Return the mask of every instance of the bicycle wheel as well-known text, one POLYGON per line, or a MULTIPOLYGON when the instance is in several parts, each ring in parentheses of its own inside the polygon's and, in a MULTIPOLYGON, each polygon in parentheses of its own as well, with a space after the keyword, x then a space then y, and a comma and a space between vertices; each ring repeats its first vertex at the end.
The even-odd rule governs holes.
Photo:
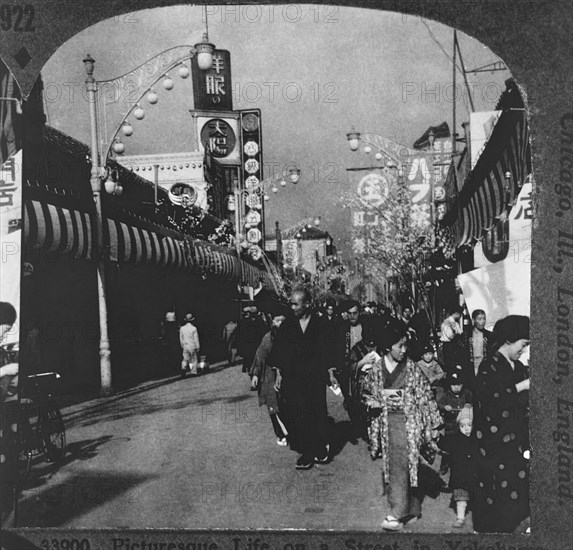
POLYGON ((48 401, 45 406, 40 418, 39 432, 41 435, 44 446, 44 458, 46 462, 56 462, 64 456, 66 440, 65 435, 65 425, 59 409, 55 403, 48 401))

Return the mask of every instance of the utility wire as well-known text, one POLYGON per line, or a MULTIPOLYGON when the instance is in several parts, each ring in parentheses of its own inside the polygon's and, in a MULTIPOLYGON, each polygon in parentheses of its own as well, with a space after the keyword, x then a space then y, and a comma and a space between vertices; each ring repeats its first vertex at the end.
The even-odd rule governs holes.
MULTIPOLYGON (((438 46, 451 63, 455 63, 455 65, 458 70, 464 77, 467 80, 464 69, 454 62, 453 58, 445 49, 442 45, 438 38, 436 37, 427 23, 423 18, 420 19, 426 28, 430 36, 433 40, 438 46)), ((469 115, 471 113, 470 108, 465 102, 463 102, 469 115)), ((453 93, 456 94, 456 90, 454 90, 453 93)), ((458 46, 458 52, 459 50, 459 44, 458 46)), ((471 102, 471 96, 470 99, 471 102)))
MULTIPOLYGON (((453 63, 453 59, 451 55, 449 54, 448 53, 442 45, 438 38, 436 37, 427 23, 424 19, 420 19, 428 31, 430 35, 430 36, 439 47, 444 54, 449 60, 449 61, 453 63)), ((460 66, 456 64, 456 66, 461 73, 465 72, 463 70, 460 66)))

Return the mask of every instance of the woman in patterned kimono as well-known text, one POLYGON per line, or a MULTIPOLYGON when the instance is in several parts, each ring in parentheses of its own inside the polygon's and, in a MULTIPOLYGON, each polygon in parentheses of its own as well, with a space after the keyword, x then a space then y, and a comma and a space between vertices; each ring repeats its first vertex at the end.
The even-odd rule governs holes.
POLYGON ((391 513, 381 522, 383 529, 393 531, 401 530, 405 524, 414 522, 421 517, 421 492, 418 486, 418 468, 420 457, 420 448, 425 444, 437 449, 434 439, 437 429, 442 421, 427 378, 406 355, 407 336, 404 327, 397 323, 392 323, 380 334, 380 348, 384 354, 364 375, 363 388, 363 401, 369 411, 369 448, 372 459, 381 458, 384 487, 391 513))
POLYGON ((529 344, 529 317, 512 315, 495 324, 494 335, 499 348, 493 355, 480 364, 476 387, 477 413, 475 417, 475 435, 479 449, 477 469, 478 487, 474 496, 473 525, 477 532, 514 532, 522 522, 529 517, 529 485, 528 464, 523 452, 527 449, 527 421, 519 395, 529 390, 529 378, 523 379, 524 367, 518 360, 524 350, 529 344))

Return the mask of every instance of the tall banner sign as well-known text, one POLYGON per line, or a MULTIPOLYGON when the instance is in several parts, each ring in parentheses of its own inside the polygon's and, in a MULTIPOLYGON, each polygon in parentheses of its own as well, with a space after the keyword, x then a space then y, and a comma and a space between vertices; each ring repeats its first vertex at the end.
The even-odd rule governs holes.
POLYGON ((408 156, 404 161, 406 181, 412 194, 412 214, 420 223, 431 224, 432 209, 434 207, 438 220, 444 209, 439 206, 446 203, 445 181, 451 159, 452 143, 451 138, 441 138, 435 140, 433 147, 423 150, 410 150, 408 156))
POLYGON ((192 58, 193 91, 194 93, 194 110, 201 110, 229 111, 233 110, 232 101, 231 63, 230 52, 226 50, 215 50, 213 57, 213 63, 211 68, 207 70, 201 70, 198 66, 196 56, 192 58))
POLYGON ((382 208, 393 187, 397 185, 396 176, 386 168, 374 169, 348 170, 351 189, 355 189, 360 203, 363 207, 356 207, 351 209, 353 236, 352 248, 355 255, 368 255, 370 251, 370 245, 373 237, 371 229, 385 224, 379 213, 372 209, 382 208))
POLYGON ((241 210, 244 214, 242 221, 244 226, 241 230, 248 245, 248 253, 252 259, 257 260, 261 258, 264 248, 264 189, 262 188, 263 170, 261 114, 259 109, 240 111, 241 143, 241 183, 244 202, 241 206, 241 210))
POLYGON ((20 318, 20 287, 22 235, 22 151, 20 147, 18 131, 21 108, 19 90, 13 76, 0 60, 0 244, 1 264, 0 287, 0 393, 1 397, 0 464, 0 484, 2 488, 2 526, 7 521, 16 504, 18 467, 18 390, 20 318))

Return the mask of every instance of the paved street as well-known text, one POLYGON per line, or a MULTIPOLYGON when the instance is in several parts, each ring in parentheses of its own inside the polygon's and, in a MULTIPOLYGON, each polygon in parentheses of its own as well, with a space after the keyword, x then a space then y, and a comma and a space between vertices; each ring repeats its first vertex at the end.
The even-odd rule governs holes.
MULTIPOLYGON (((349 423, 340 399, 329 392, 329 412, 336 422, 332 426, 334 458, 330 464, 314 466, 310 471, 297 471, 294 467, 297 455, 287 448, 277 446, 266 409, 259 408, 256 393, 249 391, 249 380, 239 367, 219 364, 202 377, 153 381, 109 398, 90 401, 64 409, 68 441, 68 456, 59 469, 41 462, 35 464, 31 482, 23 493, 19 509, 19 526, 83 527, 266 528, 305 528, 379 530, 380 522, 387 512, 386 497, 382 495, 380 463, 371 461, 364 441, 353 446, 348 440, 349 423)), ((448 532, 455 516, 448 506, 450 495, 441 494, 437 500, 425 500, 422 520, 407 529, 414 531, 448 532)), ((463 531, 471 531, 469 520, 463 531)))

